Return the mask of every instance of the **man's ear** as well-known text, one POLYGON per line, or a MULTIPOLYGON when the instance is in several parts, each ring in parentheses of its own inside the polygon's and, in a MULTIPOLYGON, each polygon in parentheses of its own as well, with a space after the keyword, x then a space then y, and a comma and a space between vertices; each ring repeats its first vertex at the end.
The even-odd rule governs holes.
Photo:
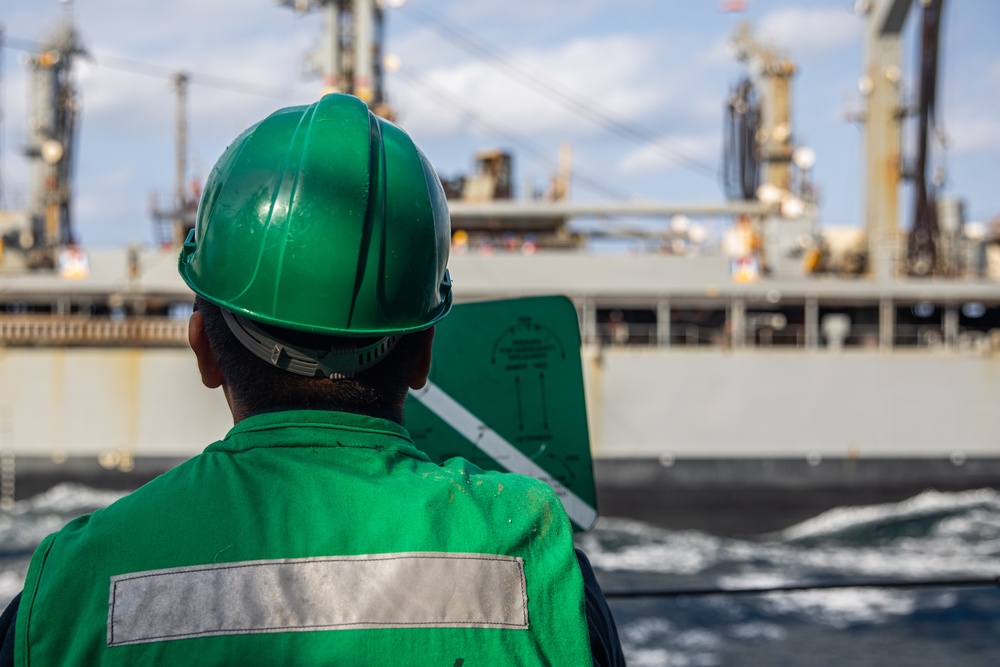
POLYGON ((419 389, 425 386, 430 371, 432 346, 434 333, 434 326, 419 333, 420 338, 418 354, 416 363, 410 377, 409 386, 412 389, 419 389))
POLYGON ((217 362, 215 354, 210 345, 204 329, 204 321, 200 312, 195 311, 189 319, 188 338, 189 344, 195 355, 203 384, 210 389, 219 388, 223 383, 223 377, 217 362))

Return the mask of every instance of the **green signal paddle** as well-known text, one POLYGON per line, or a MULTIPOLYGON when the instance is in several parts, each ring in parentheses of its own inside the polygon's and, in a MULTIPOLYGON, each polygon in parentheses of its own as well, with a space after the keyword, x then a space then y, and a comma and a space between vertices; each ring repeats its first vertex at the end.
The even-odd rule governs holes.
POLYGON ((568 298, 555 296, 525 298, 455 305, 450 315, 436 326, 430 379, 424 388, 410 392, 405 408, 404 422, 417 446, 438 463, 460 455, 484 469, 519 473, 540 479, 553 487, 577 530, 588 530, 597 519, 593 470, 586 413, 577 312, 568 298))

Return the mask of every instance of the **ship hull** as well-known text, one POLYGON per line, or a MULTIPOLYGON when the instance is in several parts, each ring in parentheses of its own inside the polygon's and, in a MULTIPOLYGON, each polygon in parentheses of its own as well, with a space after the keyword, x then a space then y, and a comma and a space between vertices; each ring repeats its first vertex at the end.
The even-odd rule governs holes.
MULTIPOLYGON (((947 491, 1000 486, 1000 410, 999 368, 992 356, 969 352, 810 352, 787 350, 697 350, 621 347, 585 348, 584 365, 599 510, 603 515, 630 517, 668 528, 709 530, 721 534, 755 534, 777 530, 836 506, 898 501, 930 488, 947 491)), ((201 387, 190 351, 180 348, 24 348, 7 348, 0 357, 0 480, 8 498, 25 498, 64 480, 102 488, 132 489, 185 460, 225 434, 231 424, 223 395, 201 387)))

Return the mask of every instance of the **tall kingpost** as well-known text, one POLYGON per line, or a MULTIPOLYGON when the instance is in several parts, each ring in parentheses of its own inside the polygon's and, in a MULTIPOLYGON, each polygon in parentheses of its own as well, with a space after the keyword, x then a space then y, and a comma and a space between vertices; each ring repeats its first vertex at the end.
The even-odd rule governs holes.
POLYGON ((743 21, 737 28, 730 41, 736 52, 737 58, 749 64, 754 84, 764 89, 765 101, 762 105, 762 123, 756 138, 759 146, 760 157, 766 166, 764 175, 765 183, 781 191, 789 191, 791 187, 792 132, 791 117, 791 82, 796 70, 794 62, 770 47, 760 43, 754 38, 749 23, 743 21))
POLYGON ((55 100, 57 95, 57 76, 55 72, 57 52, 51 49, 46 49, 26 62, 31 71, 29 138, 25 151, 30 160, 29 204, 32 236, 22 239, 22 243, 31 247, 36 247, 45 243, 47 234, 50 193, 56 184, 56 166, 52 159, 46 160, 42 158, 43 149, 48 145, 54 159, 58 152, 54 140, 56 120, 55 100))
POLYGON ((187 152, 187 95, 189 80, 189 75, 184 72, 178 72, 173 79, 176 96, 175 123, 176 123, 175 140, 175 201, 172 239, 176 247, 182 245, 185 239, 186 229, 185 212, 187 208, 186 196, 187 152))
POLYGON ((29 253, 29 265, 51 265, 54 261, 54 251, 57 247, 74 242, 70 216, 72 194, 71 189, 71 176, 78 107, 78 98, 72 74, 74 56, 84 53, 67 12, 57 31, 28 62, 31 75, 30 136, 25 152, 31 163, 30 205, 31 235, 21 243, 29 253))
POLYGON ((353 94, 365 101, 374 112, 385 118, 392 119, 393 111, 386 100, 381 59, 384 23, 383 6, 388 0, 278 0, 279 4, 303 13, 311 11, 322 12, 325 28, 319 50, 309 55, 313 71, 323 79, 323 93, 340 92, 353 94))
POLYGON ((355 30, 354 51, 353 93, 367 104, 372 105, 375 97, 374 88, 375 77, 374 56, 375 47, 374 32, 374 0, 355 0, 353 13, 355 30))
POLYGON ((372 47, 373 88, 374 94, 372 105, 376 107, 388 106, 384 93, 385 79, 385 73, 383 48, 385 36, 385 21, 382 1, 376 1, 373 10, 374 29, 372 47))
POLYGON ((765 176, 766 182, 786 191, 791 191, 791 178, 790 165, 792 154, 792 138, 790 105, 791 95, 791 80, 795 70, 794 65, 790 60, 779 59, 772 63, 765 73, 768 84, 768 103, 763 106, 763 128, 766 132, 766 139, 763 143, 761 153, 767 166, 765 176))
POLYGON ((311 52, 308 57, 311 73, 318 74, 322 81, 322 94, 341 92, 352 93, 353 80, 350 74, 353 69, 353 52, 349 47, 353 31, 348 29, 351 25, 353 18, 351 5, 354 0, 277 0, 277 4, 288 7, 301 14, 317 11, 322 14, 325 27, 318 50, 311 52))
POLYGON ((901 108, 900 104, 901 56, 901 30, 913 0, 868 0, 867 61, 866 71, 861 81, 861 91, 867 98, 866 110, 865 149, 866 225, 869 247, 868 274, 877 279, 887 279, 895 273, 895 261, 899 253, 900 237, 898 226, 898 194, 901 176, 901 108))
POLYGON ((326 26, 321 43, 321 52, 318 59, 325 93, 340 92, 347 92, 345 85, 350 82, 345 81, 344 73, 344 55, 343 40, 341 32, 341 19, 342 11, 341 2, 334 0, 328 0, 322 4, 322 12, 326 26))

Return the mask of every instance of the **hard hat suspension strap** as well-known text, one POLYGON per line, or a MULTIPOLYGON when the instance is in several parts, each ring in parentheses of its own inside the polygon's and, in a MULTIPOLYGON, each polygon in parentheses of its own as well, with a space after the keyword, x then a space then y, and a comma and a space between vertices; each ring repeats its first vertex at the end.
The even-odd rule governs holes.
POLYGON ((296 374, 311 377, 323 376, 333 380, 347 379, 362 371, 375 365, 396 346, 400 339, 399 335, 383 337, 368 345, 361 347, 338 347, 326 350, 316 350, 294 345, 278 339, 262 329, 249 319, 223 308, 222 312, 227 325, 239 342, 256 356, 277 367, 296 374))

